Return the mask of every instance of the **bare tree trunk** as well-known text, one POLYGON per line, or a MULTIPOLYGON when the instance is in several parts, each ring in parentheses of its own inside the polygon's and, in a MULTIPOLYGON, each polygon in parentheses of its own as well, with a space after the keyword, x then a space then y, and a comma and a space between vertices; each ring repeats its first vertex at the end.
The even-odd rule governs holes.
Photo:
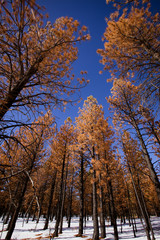
POLYGON ((56 179, 57 171, 56 169, 52 177, 51 187, 50 192, 49 201, 47 213, 46 218, 44 229, 44 230, 47 229, 48 229, 49 220, 51 208, 54 191, 56 179))
POLYGON ((117 224, 116 219, 117 221, 117 215, 115 209, 114 201, 113 192, 111 180, 108 180, 108 184, 109 192, 110 200, 111 212, 113 224, 114 232, 114 239, 117 240, 119 239, 118 235, 117 224))
POLYGON ((157 194, 159 202, 159 206, 160 204, 160 183, 157 175, 154 168, 149 154, 146 146, 141 133, 139 128, 137 124, 135 124, 135 128, 140 142, 142 149, 145 161, 146 161, 150 174, 152 180, 154 184, 157 194))
POLYGON ((16 99, 19 95, 32 76, 37 72, 39 64, 43 61, 43 59, 41 55, 39 57, 33 65, 31 66, 26 75, 21 76, 19 80, 15 86, 14 86, 12 90, 10 90, 9 95, 8 93, 0 106, 0 120, 2 120, 2 119, 7 112, 14 103, 16 99))
POLYGON ((7 224, 9 220, 9 218, 12 214, 14 210, 12 203, 10 203, 9 206, 9 208, 7 213, 4 219, 4 224, 7 224))
POLYGON ((21 193, 19 197, 19 202, 18 200, 17 206, 13 214, 9 224, 8 232, 6 236, 5 240, 10 240, 11 237, 14 230, 15 226, 18 216, 20 209, 22 205, 23 200, 27 187, 28 182, 30 178, 30 175, 32 171, 34 164, 35 161, 37 156, 37 152, 40 142, 40 140, 37 146, 36 145, 36 150, 33 151, 33 156, 31 160, 31 164, 27 173, 27 170, 25 173, 25 178, 21 193))
POLYGON ((53 235, 53 237, 58 237, 58 230, 60 222, 61 211, 62 205, 62 195, 63 191, 64 175, 65 162, 66 158, 66 150, 65 150, 63 158, 62 166, 61 175, 61 181, 60 185, 59 198, 58 202, 56 218, 55 229, 53 235))
POLYGON ((68 213, 68 228, 70 228, 71 224, 72 210, 72 199, 73 189, 73 185, 70 189, 69 200, 68 213))
POLYGON ((84 215, 83 217, 84 213, 84 176, 83 178, 84 170, 84 161, 83 152, 81 152, 81 164, 80 169, 81 167, 80 172, 80 209, 79 224, 79 230, 78 235, 81 236, 83 235, 83 221, 84 215))
MULTIPOLYGON (((5 216, 4 224, 7 224, 9 220, 10 215, 14 215, 12 214, 14 210, 13 203, 12 201, 9 205, 9 209, 8 210, 6 218, 5 216)), ((16 188, 14 192, 13 197, 14 199, 16 196, 17 191, 18 193, 19 183, 18 181, 16 188)))
POLYGON ((96 172, 97 171, 93 170, 93 225, 94 229, 93 236, 93 240, 99 240, 99 231, 98 216, 98 210, 97 206, 98 208, 97 201, 97 189, 96 176, 96 172))
POLYGON ((151 230, 152 240, 155 240, 155 238, 153 230, 150 219, 147 208, 143 194, 140 186, 139 179, 139 175, 138 177, 138 185, 140 192, 141 199, 143 204, 145 216, 146 218, 147 226, 149 230, 150 232, 151 230))
MULTIPOLYGON (((111 179, 109 179, 107 183, 108 185, 108 189, 110 201, 110 205, 111 217, 111 222, 113 223, 114 233, 114 239, 117 240, 119 239, 118 235, 117 222, 117 216, 115 208, 114 199, 112 185, 111 179)), ((106 165, 106 169, 108 177, 110 177, 109 169, 107 163, 106 165)), ((106 152, 105 150, 105 157, 107 160, 106 152)))
POLYGON ((39 192, 40 197, 41 195, 40 202, 40 209, 39 214, 37 219, 37 223, 39 223, 40 215, 41 217, 43 203, 45 194, 44 194, 47 184, 47 180, 45 181, 43 186, 39 192))
POLYGON ((126 105, 127 105, 131 121, 132 126, 135 128, 137 135, 138 138, 140 142, 145 161, 146 161, 150 174, 150 176, 154 184, 157 195, 158 196, 159 204, 160 206, 160 182, 158 178, 157 174, 153 166, 152 161, 149 154, 148 150, 142 135, 138 125, 138 123, 134 116, 133 112, 129 104, 126 95, 125 97, 126 105))
POLYGON ((150 229, 148 222, 148 219, 146 217, 146 213, 144 211, 144 207, 143 209, 142 203, 139 197, 135 183, 133 177, 132 172, 130 168, 130 165, 129 167, 129 171, 131 175, 132 182, 134 189, 135 193, 138 203, 138 204, 140 208, 141 213, 145 222, 145 229, 146 235, 148 240, 151 240, 149 231, 150 229))
MULTIPOLYGON (((94 165, 93 167, 93 228, 94 226, 93 235, 93 240, 99 240, 99 231, 98 216, 98 210, 97 195, 97 186, 96 171, 94 168, 94 165)), ((94 160, 95 158, 95 149, 93 145, 92 150, 93 151, 92 154, 93 154, 92 157, 94 160)))
MULTIPOLYGON (((103 192, 103 188, 104 187, 100 186, 100 224, 101 234, 101 238, 105 238, 106 236, 105 224, 104 211, 104 201, 103 197, 104 199, 103 194, 104 196, 103 192)), ((99 179, 101 182, 101 175, 99 175, 99 179)))
POLYGON ((20 196, 19 199, 17 206, 13 214, 9 224, 9 227, 5 240, 10 240, 15 227, 16 222, 18 217, 19 212, 22 205, 23 198, 25 194, 26 191, 29 178, 30 177, 26 176, 25 179, 22 191, 20 196))
POLYGON ((63 221, 64 206, 66 191, 66 184, 68 172, 68 163, 67 161, 66 171, 65 180, 63 186, 62 199, 62 203, 60 217, 60 226, 59 233, 62 233, 63 221))
POLYGON ((128 208, 129 214, 129 218, 130 218, 133 231, 134 237, 136 237, 136 225, 134 225, 133 220, 132 209, 130 197, 129 188, 128 190, 128 186, 126 183, 127 187, 127 191, 128 205, 129 205, 128 208))
POLYGON ((150 229, 152 234, 152 238, 153 240, 155 239, 154 236, 153 230, 151 224, 148 214, 146 206, 141 189, 139 181, 139 177, 136 171, 135 165, 134 165, 131 167, 135 169, 137 180, 138 178, 137 187, 134 180, 132 171, 128 157, 127 157, 125 144, 123 142, 122 140, 123 150, 126 156, 127 163, 128 169, 130 173, 132 181, 132 182, 134 189, 136 198, 142 215, 145 222, 145 230, 147 237, 148 240, 151 240, 150 235, 150 229))

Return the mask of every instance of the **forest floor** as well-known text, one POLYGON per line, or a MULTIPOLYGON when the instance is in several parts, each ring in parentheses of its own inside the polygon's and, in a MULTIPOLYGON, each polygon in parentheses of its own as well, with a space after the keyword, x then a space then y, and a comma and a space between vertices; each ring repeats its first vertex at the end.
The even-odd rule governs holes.
MULTIPOLYGON (((12 240, 22 240, 39 239, 43 240, 44 239, 53 239, 51 236, 54 230, 54 226, 55 222, 54 221, 49 224, 49 229, 45 230, 43 230, 45 220, 41 218, 38 224, 37 223, 31 220, 27 223, 22 219, 18 219, 14 232, 12 236, 12 240)), ((86 240, 92 238, 93 229, 93 225, 91 217, 87 222, 86 226, 84 229, 84 234, 83 238, 79 237, 76 237, 76 236, 78 232, 78 227, 79 223, 78 218, 74 217, 73 216, 71 223, 71 227, 69 228, 67 227, 67 223, 68 222, 64 221, 63 228, 63 233, 58 236, 60 237, 55 237, 54 240, 78 240, 82 239, 86 240)), ((122 234, 121 231, 121 226, 120 221, 117 222, 118 224, 119 239, 122 240, 134 240, 132 239, 141 240, 147 240, 143 227, 139 219, 136 219, 137 230, 136 237, 135 239, 134 237, 131 225, 130 227, 127 220, 127 222, 122 227, 122 234)), ((155 217, 151 217, 152 224, 154 231, 156 240, 160 240, 160 216, 159 218, 155 217)), ((106 222, 106 231, 107 235, 105 239, 106 240, 113 240, 114 238, 113 232, 113 228, 109 225, 107 221, 106 222)), ((1 240, 5 238, 6 232, 5 230, 7 226, 2 224, 2 220, 0 218, 0 238, 1 240)))

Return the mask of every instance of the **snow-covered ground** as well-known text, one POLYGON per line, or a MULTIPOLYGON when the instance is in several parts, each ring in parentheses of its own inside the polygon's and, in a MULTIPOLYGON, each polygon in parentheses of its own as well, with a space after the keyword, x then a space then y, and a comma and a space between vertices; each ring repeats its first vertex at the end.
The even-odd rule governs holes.
MULTIPOLYGON (((23 220, 19 218, 16 225, 15 230, 12 236, 12 239, 17 240, 42 239, 40 240, 47 239, 54 239, 49 236, 53 233, 54 229, 54 225, 55 223, 53 220, 53 222, 49 224, 49 229, 45 230, 43 230, 44 224, 44 219, 40 219, 39 223, 37 224, 31 220, 27 223, 23 220)), ((63 240, 75 240, 82 239, 86 240, 87 239, 92 238, 93 228, 93 224, 91 218, 87 222, 87 224, 84 230, 84 237, 82 238, 74 236, 78 233, 78 223, 79 225, 78 218, 73 217, 72 220, 71 224, 71 228, 68 228, 67 225, 66 221, 64 221, 63 228, 63 233, 58 236, 60 237, 55 237, 54 240, 56 239, 63 240)), ((133 240, 134 238, 132 227, 128 226, 128 222, 122 227, 123 233, 121 233, 121 229, 120 222, 118 222, 119 239, 124 240, 133 240)), ((151 219, 155 234, 156 240, 160 240, 160 218, 152 217, 151 219)), ((145 233, 139 219, 136 220, 138 232, 135 234, 137 235, 136 240, 147 240, 145 233)), ((114 240, 113 229, 110 225, 109 227, 107 221, 106 223, 106 229, 107 235, 105 239, 106 240, 114 240)), ((0 221, 0 240, 4 239, 6 235, 6 230, 5 232, 6 225, 3 226, 2 221, 1 219, 0 221)))

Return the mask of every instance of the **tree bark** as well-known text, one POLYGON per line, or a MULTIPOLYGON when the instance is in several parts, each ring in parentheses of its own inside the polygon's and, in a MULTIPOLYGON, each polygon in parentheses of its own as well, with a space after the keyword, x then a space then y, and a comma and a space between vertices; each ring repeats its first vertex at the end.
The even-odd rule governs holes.
POLYGON ((29 182, 29 178, 27 175, 26 178, 24 182, 23 188, 20 196, 19 199, 17 206, 14 212, 9 224, 9 228, 7 234, 5 238, 5 240, 10 240, 15 227, 16 222, 18 217, 19 212, 22 205, 23 198, 25 194, 27 188, 28 180, 29 182))
POLYGON ((83 226, 84 210, 84 176, 83 178, 84 172, 84 161, 83 152, 81 152, 81 159, 80 174, 80 209, 79 224, 79 230, 78 235, 81 236, 83 235, 83 226))
POLYGON ((130 195, 128 187, 128 186, 126 183, 127 187, 127 191, 128 205, 129 218, 129 222, 131 219, 131 223, 133 231, 134 237, 136 237, 136 223, 134 226, 133 219, 132 208, 131 204, 130 195))
POLYGON ((96 172, 97 171, 93 170, 93 225, 94 229, 93 236, 93 240, 99 240, 99 231, 98 216, 98 210, 97 206, 98 208, 97 201, 97 189, 96 176, 96 172))
POLYGON ((118 235, 117 224, 116 219, 117 221, 117 214, 116 214, 114 201, 113 192, 111 180, 108 180, 109 195, 110 199, 111 214, 113 223, 114 233, 114 239, 117 240, 119 239, 118 235))
MULTIPOLYGON (((9 220, 10 214, 12 217, 14 210, 13 204, 12 201, 9 205, 9 208, 6 216, 4 222, 4 224, 7 224, 9 220)), ((14 192, 13 197, 14 199, 16 196, 17 191, 18 193, 19 183, 19 182, 18 182, 14 192)))
MULTIPOLYGON (((94 169, 94 165, 93 168, 93 228, 94 226, 93 235, 93 240, 99 240, 99 231, 98 216, 98 210, 97 195, 97 185, 96 174, 96 170, 94 169)), ((95 159, 95 149, 93 145, 92 150, 92 158, 95 159)))
POLYGON ((66 184, 68 172, 68 161, 67 164, 66 169, 65 180, 63 186, 62 199, 62 203, 60 215, 60 226, 59 233, 62 233, 63 221, 64 207, 65 198, 66 192, 66 184))
MULTIPOLYGON (((112 224, 113 224, 114 232, 114 239, 117 240, 119 239, 118 234, 117 223, 116 219, 117 221, 117 216, 115 208, 114 199, 112 185, 111 179, 109 179, 107 183, 108 187, 109 196, 110 202, 111 220, 112 224)), ((109 169, 107 163, 106 165, 106 169, 108 177, 110 177, 109 169)), ((106 159, 107 159, 106 152, 106 150, 104 154, 105 158, 106 159)))
POLYGON ((43 61, 44 57, 43 57, 40 55, 38 59, 35 62, 25 74, 26 75, 21 76, 21 77, 13 89, 11 90, 10 91, 0 106, 0 121, 8 111, 15 101, 18 96, 32 76, 37 72, 39 64, 43 61))
POLYGON ((125 99, 126 103, 126 104, 128 108, 129 113, 132 124, 132 125, 135 129, 142 148, 142 151, 150 173, 150 176, 154 184, 156 192, 157 192, 158 199, 159 201, 159 206, 160 204, 160 182, 158 178, 157 174, 153 166, 148 150, 142 135, 138 125, 137 121, 134 116, 133 112, 128 102, 126 95, 124 94, 125 99))
POLYGON ((141 213, 145 222, 145 229, 146 235, 148 240, 151 240, 149 230, 148 219, 147 221, 146 215, 142 206, 142 203, 138 195, 137 191, 133 178, 132 173, 131 175, 132 181, 134 188, 135 193, 138 203, 138 204, 140 208, 141 213))
MULTIPOLYGON (((64 175, 65 162, 66 158, 66 149, 65 150, 63 158, 62 166, 61 175, 61 179, 60 188, 59 197, 57 209, 56 219, 55 228, 53 235, 53 237, 58 237, 58 230, 60 222, 61 211, 62 205, 62 195, 63 191, 64 175)), ((66 147, 65 145, 65 149, 66 147)))
POLYGON ((37 223, 39 223, 40 215, 41 217, 43 203, 45 194, 44 194, 47 184, 47 180, 46 180, 43 185, 41 189, 39 191, 39 195, 41 196, 40 201, 40 209, 39 214, 37 219, 37 223))
POLYGON ((143 218, 145 223, 145 230, 147 237, 148 240, 151 240, 150 235, 150 229, 152 232, 153 240, 155 239, 154 236, 154 235, 150 221, 149 217, 148 216, 147 208, 146 208, 144 200, 142 194, 139 181, 139 177, 137 173, 136 172, 136 176, 138 180, 137 184, 136 184, 134 179, 133 176, 132 169, 134 169, 136 170, 134 165, 133 165, 131 170, 131 167, 128 157, 127 157, 125 144, 124 144, 122 140, 123 147, 123 150, 126 156, 127 164, 129 172, 130 173, 133 186, 135 194, 138 204, 139 207, 143 218))
POLYGON ((47 229, 48 229, 49 220, 51 207, 52 203, 53 196, 55 187, 56 178, 57 170, 55 170, 55 172, 53 174, 51 185, 50 193, 49 200, 48 208, 46 218, 44 229, 44 230, 47 229))
MULTIPOLYGON (((103 194, 104 196, 103 192, 103 188, 104 187, 100 186, 100 224, 101 234, 101 238, 105 238, 106 236, 105 222, 104 213, 104 199, 102 198, 104 198, 103 194)), ((99 175, 99 179, 101 182, 101 175, 99 175)))
POLYGON ((156 173, 153 166, 151 159, 149 154, 145 143, 139 128, 137 124, 136 123, 135 121, 134 123, 137 134, 138 137, 141 145, 145 161, 146 161, 150 174, 152 180, 154 184, 157 194, 159 202, 160 205, 160 183, 156 173))
POLYGON ((68 228, 70 228, 71 224, 72 210, 72 199, 73 189, 73 185, 70 189, 69 200, 68 214, 68 228))

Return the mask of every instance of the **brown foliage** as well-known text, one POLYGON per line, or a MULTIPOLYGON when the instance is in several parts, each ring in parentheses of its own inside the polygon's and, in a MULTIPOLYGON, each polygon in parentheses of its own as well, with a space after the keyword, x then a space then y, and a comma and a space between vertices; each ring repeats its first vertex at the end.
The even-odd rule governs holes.
POLYGON ((84 26, 81 27, 78 21, 68 17, 62 17, 56 20, 53 24, 49 21, 45 24, 44 14, 39 6, 34 1, 22 0, 2 1, 0 8, 0 83, 0 122, 1 120, 4 128, 11 124, 12 127, 23 123, 15 118, 14 110, 28 114, 24 116, 29 118, 29 114, 40 106, 45 107, 55 107, 61 105, 71 100, 69 96, 74 94, 79 88, 86 85, 85 72, 81 71, 82 77, 76 81, 73 73, 72 72, 72 63, 78 58, 78 52, 77 43, 81 41, 89 39, 89 35, 85 33, 88 29, 84 26), (4 117, 9 110, 10 115, 13 113, 12 119, 7 119, 4 125, 5 118, 4 117))
POLYGON ((141 92, 148 99, 151 95, 154 101, 158 95, 159 98, 159 92, 160 84, 159 79, 160 73, 159 69, 160 65, 160 51, 159 47, 160 27, 160 22, 159 13, 152 15, 149 9, 150 5, 149 4, 146 8, 142 7, 143 8, 132 7, 128 14, 128 9, 124 9, 122 15, 120 16, 118 11, 111 15, 110 19, 107 22, 107 27, 105 31, 103 40, 105 41, 104 45, 104 49, 100 49, 97 51, 102 57, 101 63, 104 65, 104 70, 110 70, 111 74, 111 80, 118 81, 117 76, 119 78, 128 76, 137 81, 142 81, 141 92))

